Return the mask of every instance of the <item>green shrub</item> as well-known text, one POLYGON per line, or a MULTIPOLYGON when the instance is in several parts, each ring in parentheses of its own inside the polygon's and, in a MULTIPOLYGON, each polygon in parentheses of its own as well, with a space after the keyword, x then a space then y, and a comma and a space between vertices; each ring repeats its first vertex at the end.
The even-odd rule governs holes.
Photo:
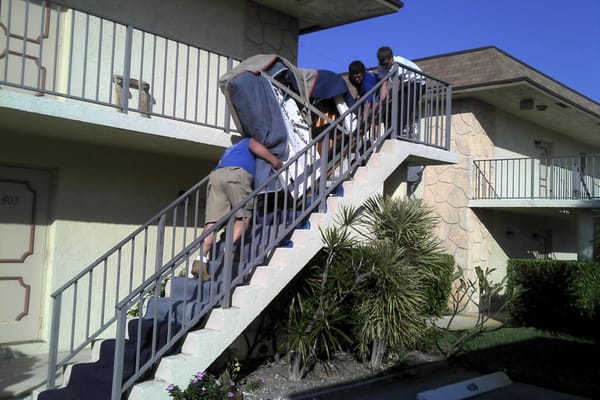
POLYGON ((593 263, 573 261, 514 259, 508 261, 508 289, 509 293, 516 287, 520 285, 522 289, 520 294, 512 299, 509 304, 509 310, 513 319, 524 326, 531 326, 539 328, 562 331, 590 327, 598 318, 597 314, 600 303, 600 263, 593 263))
POLYGON ((352 340, 349 334, 353 317, 348 300, 349 296, 362 284, 370 272, 365 259, 365 247, 355 240, 349 229, 350 225, 356 222, 359 212, 351 208, 344 208, 337 217, 338 225, 327 228, 321 231, 324 247, 313 259, 303 274, 295 295, 289 305, 287 328, 289 368, 289 378, 294 381, 300 380, 319 360, 329 361, 331 355, 345 348, 352 340))
POLYGON ((448 301, 454 274, 455 270, 455 261, 453 255, 442 253, 438 255, 439 261, 426 266, 429 273, 425 274, 425 292, 426 296, 425 315, 432 316, 442 316, 448 309, 448 301))

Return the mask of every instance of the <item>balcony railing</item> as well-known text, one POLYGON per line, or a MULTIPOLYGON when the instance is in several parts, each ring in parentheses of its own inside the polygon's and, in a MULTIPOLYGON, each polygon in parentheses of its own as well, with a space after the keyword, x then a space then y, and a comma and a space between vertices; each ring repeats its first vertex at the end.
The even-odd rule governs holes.
POLYGON ((588 200, 600 198, 600 155, 581 155, 579 156, 568 156, 537 159, 533 158, 522 158, 479 160, 474 160, 473 191, 472 199, 477 200, 529 199, 582 200, 588 200))
POLYGON ((0 1, 0 39, 0 86, 31 93, 37 96, 50 96, 88 102, 126 113, 135 112, 144 117, 161 117, 227 130, 232 126, 224 98, 218 89, 218 78, 239 63, 230 56, 198 48, 151 33, 47 1, 19 0, 0 1))

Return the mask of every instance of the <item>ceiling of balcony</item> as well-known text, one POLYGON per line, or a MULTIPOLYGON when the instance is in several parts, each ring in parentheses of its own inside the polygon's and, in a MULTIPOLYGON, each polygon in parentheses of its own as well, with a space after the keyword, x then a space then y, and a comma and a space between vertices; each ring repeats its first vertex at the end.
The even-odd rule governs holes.
POLYGON ((255 2, 298 18, 300 31, 301 34, 325 29, 384 15, 390 14, 396 12, 404 5, 402 1, 398 0, 280 0, 255 0, 255 2))

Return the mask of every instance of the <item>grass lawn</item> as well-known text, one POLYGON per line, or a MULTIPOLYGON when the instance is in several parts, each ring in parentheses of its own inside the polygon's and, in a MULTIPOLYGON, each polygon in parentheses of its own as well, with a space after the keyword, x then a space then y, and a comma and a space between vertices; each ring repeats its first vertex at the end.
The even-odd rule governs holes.
POLYGON ((463 353, 454 359, 454 363, 482 373, 505 371, 513 380, 540 386, 563 392, 591 398, 600 398, 600 346, 596 342, 568 335, 556 334, 534 328, 512 327, 505 327, 495 331, 486 333, 468 343, 463 353))

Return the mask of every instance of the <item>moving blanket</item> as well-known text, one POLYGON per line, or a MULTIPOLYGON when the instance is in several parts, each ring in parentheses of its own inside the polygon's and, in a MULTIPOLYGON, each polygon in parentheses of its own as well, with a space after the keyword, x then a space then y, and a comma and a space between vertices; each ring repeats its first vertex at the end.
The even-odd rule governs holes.
MULTIPOLYGON (((232 113, 237 126, 244 136, 251 137, 262 143, 276 156, 285 162, 289 157, 286 126, 276 98, 270 83, 264 77, 250 73, 243 73, 234 78, 228 85, 228 96, 233 99, 232 113)), ((270 176, 272 168, 269 162, 257 158, 255 178, 255 186, 259 186, 270 176)))

